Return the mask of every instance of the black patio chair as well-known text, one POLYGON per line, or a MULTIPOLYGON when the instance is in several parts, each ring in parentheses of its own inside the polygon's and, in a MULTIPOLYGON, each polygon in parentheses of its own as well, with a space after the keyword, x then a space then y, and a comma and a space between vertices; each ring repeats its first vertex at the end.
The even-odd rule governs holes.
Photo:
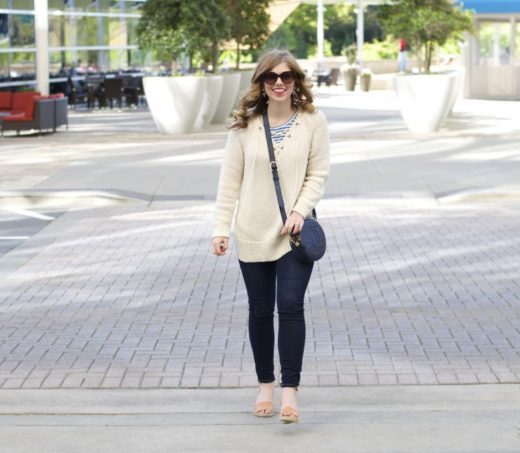
POLYGON ((123 92, 125 100, 127 106, 135 105, 137 107, 139 104, 139 98, 141 91, 140 85, 142 78, 130 76, 123 77, 123 92))
POLYGON ((119 77, 114 78, 105 78, 103 86, 104 90, 104 95, 109 104, 111 109, 113 108, 113 101, 116 100, 120 109, 122 107, 123 89, 123 79, 119 77))
POLYGON ((80 81, 73 81, 71 77, 68 77, 69 94, 68 101, 70 106, 71 104, 75 110, 78 103, 85 102, 88 104, 88 97, 89 93, 86 86, 84 82, 80 81))
POLYGON ((104 86, 105 78, 102 76, 92 76, 90 75, 86 77, 85 82, 87 93, 87 108, 95 108, 95 102, 97 99, 99 108, 105 107, 107 106, 106 95, 105 97, 104 86))

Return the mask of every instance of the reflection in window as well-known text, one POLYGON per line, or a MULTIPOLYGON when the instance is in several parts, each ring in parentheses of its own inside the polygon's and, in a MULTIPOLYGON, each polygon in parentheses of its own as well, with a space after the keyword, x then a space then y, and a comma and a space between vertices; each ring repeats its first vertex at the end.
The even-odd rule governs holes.
POLYGON ((50 57, 50 73, 57 76, 63 66, 70 67, 74 67, 77 73, 93 72, 100 71, 114 71, 134 69, 140 69, 146 65, 146 58, 150 59, 148 53, 133 49, 114 49, 112 50, 76 50, 52 51, 49 53, 50 57))
POLYGON ((11 47, 35 47, 34 21, 34 15, 22 15, 14 14, 11 15, 10 38, 10 43, 11 47))
POLYGON ((5 81, 8 76, 9 72, 9 63, 10 55, 6 53, 0 53, 0 82, 1 82, 5 81))
POLYGON ((8 17, 10 17, 6 14, 0 14, 0 48, 5 48, 9 47, 9 30, 8 17))
POLYGON ((72 11, 79 12, 120 13, 133 13, 138 12, 145 0, 136 1, 120 0, 49 0, 48 7, 50 11, 72 11))
POLYGON ((130 18, 126 19, 127 24, 128 42, 129 45, 135 45, 137 42, 137 28, 139 20, 138 18, 130 18))
POLYGON ((479 61, 479 65, 490 66, 508 65, 512 62, 510 53, 511 49, 510 43, 511 33, 511 24, 508 22, 482 22, 479 27, 479 42, 480 48, 479 61))
POLYGON ((25 10, 33 10, 34 8, 34 1, 32 0, 0 0, 0 8, 4 9, 25 10))
POLYGON ((516 66, 520 66, 520 24, 516 23, 515 38, 515 48, 514 63, 516 66))
POLYGON ((35 52, 14 52, 11 54, 10 71, 11 78, 35 79, 35 52))

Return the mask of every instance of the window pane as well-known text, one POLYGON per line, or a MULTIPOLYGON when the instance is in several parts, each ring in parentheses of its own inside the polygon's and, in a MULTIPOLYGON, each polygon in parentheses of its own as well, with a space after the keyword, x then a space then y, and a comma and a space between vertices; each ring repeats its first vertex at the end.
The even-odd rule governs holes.
POLYGON ((35 52, 15 52, 11 54, 11 77, 22 77, 25 79, 35 79, 35 52))
POLYGON ((493 22, 484 22, 480 24, 479 31, 480 54, 479 65, 491 66, 506 65, 510 64, 510 44, 511 26, 509 22, 493 22))
POLYGON ((11 15, 10 34, 10 43, 12 47, 35 47, 34 22, 34 16, 30 15, 22 15, 11 15))
POLYGON ((5 48, 9 47, 9 34, 8 17, 10 17, 6 14, 0 14, 0 48, 5 48))
POLYGON ((122 46, 131 45, 136 42, 136 30, 138 19, 134 18, 106 17, 87 17, 65 16, 55 16, 51 15, 49 18, 49 47, 78 46, 97 46, 101 45, 106 46, 122 46))
POLYGON ((127 23, 128 43, 128 45, 135 45, 137 42, 137 28, 139 20, 138 18, 128 18, 126 19, 127 23))
POLYGON ((136 69, 140 70, 146 66, 150 65, 152 58, 149 52, 144 52, 138 49, 136 50, 132 50, 128 52, 129 63, 129 68, 136 69))
POLYGON ((90 17, 62 16, 51 16, 49 19, 49 44, 51 47, 66 46, 91 46, 104 45, 102 34, 98 40, 98 24, 103 28, 103 23, 106 18, 90 17))
POLYGON ((107 44, 111 46, 123 46, 127 45, 127 23, 124 19, 116 18, 111 18, 107 20, 109 25, 108 30, 108 40, 107 44))
POLYGON ((73 11, 82 12, 119 13, 123 12, 130 13, 136 13, 145 1, 111 0, 49 0, 49 11, 73 11))
POLYGON ((9 71, 9 61, 10 55, 7 53, 0 53, 0 83, 6 81, 9 71))
POLYGON ((516 66, 520 66, 520 25, 517 21, 515 33, 515 60, 515 64, 516 66))
POLYGON ((124 50, 110 50, 109 53, 108 70, 111 71, 124 70, 128 69, 128 51, 124 50))
POLYGON ((64 45, 65 37, 65 30, 63 29, 65 20, 63 16, 49 16, 49 47, 56 47, 64 45))
POLYGON ((34 8, 34 1, 32 0, 0 0, 0 8, 4 9, 33 10, 34 8))

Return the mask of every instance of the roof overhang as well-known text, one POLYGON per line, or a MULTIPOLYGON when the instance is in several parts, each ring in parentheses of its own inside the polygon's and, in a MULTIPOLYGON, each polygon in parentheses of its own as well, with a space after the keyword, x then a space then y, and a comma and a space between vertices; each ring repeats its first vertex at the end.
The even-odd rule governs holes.
POLYGON ((457 0, 467 9, 474 10, 478 15, 485 14, 520 14, 520 0, 457 0))

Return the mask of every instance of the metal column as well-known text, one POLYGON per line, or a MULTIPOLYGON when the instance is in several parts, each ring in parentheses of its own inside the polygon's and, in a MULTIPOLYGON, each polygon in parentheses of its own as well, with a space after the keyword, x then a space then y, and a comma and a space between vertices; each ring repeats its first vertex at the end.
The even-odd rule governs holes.
POLYGON ((357 13, 357 26, 356 30, 357 40, 357 63, 361 68, 363 64, 363 55, 364 33, 364 6, 362 0, 358 0, 357 13))
POLYGON ((319 73, 322 68, 324 52, 324 13, 323 0, 318 0, 317 7, 317 69, 319 73))

